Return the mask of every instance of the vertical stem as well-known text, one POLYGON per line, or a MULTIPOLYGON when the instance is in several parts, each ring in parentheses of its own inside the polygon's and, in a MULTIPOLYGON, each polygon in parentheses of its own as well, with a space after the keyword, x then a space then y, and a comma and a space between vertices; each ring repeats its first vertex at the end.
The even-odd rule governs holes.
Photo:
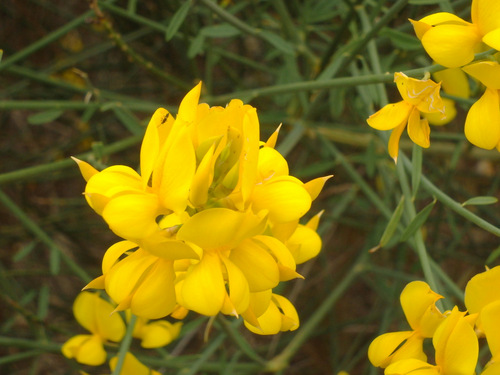
POLYGON ((114 369, 112 375, 120 375, 125 359, 127 353, 130 347, 132 339, 132 335, 136 321, 137 317, 132 314, 127 329, 126 333, 121 343, 120 348, 118 354, 118 360, 114 369))

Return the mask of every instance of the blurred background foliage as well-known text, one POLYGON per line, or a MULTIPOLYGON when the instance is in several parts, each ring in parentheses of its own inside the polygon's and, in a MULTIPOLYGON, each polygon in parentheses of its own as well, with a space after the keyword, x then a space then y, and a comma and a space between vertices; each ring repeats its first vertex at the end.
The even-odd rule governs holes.
POLYGON ((398 297, 406 281, 432 277, 439 292, 462 306, 460 291, 473 274, 497 263, 499 229, 498 204, 461 207, 460 203, 476 196, 499 197, 499 152, 474 149, 463 137, 464 116, 471 102, 461 101, 457 119, 444 127, 432 129, 430 150, 413 150, 405 134, 401 143, 402 154, 413 155, 412 161, 403 156, 397 168, 386 152, 386 136, 369 128, 364 120, 388 101, 400 100, 391 79, 394 71, 408 71, 420 79, 432 63, 415 37, 408 18, 418 19, 433 11, 451 11, 467 19, 471 1, 425 0, 402 1, 344 0, 137 0, 97 1, 3 0, 0 5, 0 38, 3 57, 0 67, 0 331, 0 374, 72 374, 83 368, 59 354, 61 343, 82 330, 72 318, 71 304, 84 283, 100 274, 100 260, 105 250, 116 240, 99 217, 92 212, 81 195, 85 184, 69 156, 78 156, 102 168, 115 163, 137 167, 140 140, 151 114, 161 105, 176 114, 176 106, 187 91, 202 79, 202 102, 221 106, 236 97, 258 108, 263 140, 283 122, 277 149, 287 157, 292 174, 305 181, 321 175, 333 174, 311 212, 325 210, 319 230, 325 243, 319 257, 298 270, 307 279, 290 282, 284 292, 295 304, 303 323, 299 331, 261 338, 237 328, 238 321, 223 329, 217 320, 206 343, 203 339, 207 319, 190 313, 181 338, 166 348, 149 354, 133 346, 141 360, 167 374, 234 374, 259 373, 263 366, 248 357, 248 347, 285 374, 335 374, 343 369, 353 374, 378 374, 365 357, 369 342, 381 332, 406 328, 398 297), (396 210, 403 195, 406 203, 396 210))

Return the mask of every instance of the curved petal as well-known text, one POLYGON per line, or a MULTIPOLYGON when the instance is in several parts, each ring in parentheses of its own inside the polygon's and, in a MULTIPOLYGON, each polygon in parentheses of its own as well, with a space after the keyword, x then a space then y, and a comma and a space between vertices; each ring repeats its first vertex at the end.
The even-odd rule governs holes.
POLYGON ((187 93, 181 102, 179 106, 179 110, 178 112, 177 119, 190 123, 194 121, 196 117, 199 99, 201 92, 202 82, 200 81, 196 86, 187 93))
POLYGON ((226 269, 227 277, 227 282, 229 290, 229 300, 226 306, 221 310, 224 314, 237 316, 243 312, 248 308, 250 300, 250 292, 248 282, 243 272, 232 262, 227 258, 221 256, 221 259, 226 269))
POLYGON ((483 35, 488 33, 493 30, 500 28, 500 21, 498 15, 500 12, 500 2, 493 0, 481 0, 479 1, 473 1, 473 5, 471 7, 472 19, 474 24, 476 24, 480 31, 483 35))
POLYGON ((207 152, 206 152, 196 170, 192 183, 189 194, 189 199, 193 206, 197 207, 201 206, 205 204, 208 198, 208 192, 209 188, 213 181, 214 173, 214 166, 215 162, 214 151, 215 146, 213 144, 207 152))
POLYGON ((367 119, 367 123, 373 128, 380 130, 390 130, 407 123, 407 120, 411 110, 412 110, 412 105, 404 101, 400 101, 400 102, 392 104, 388 104, 367 119))
POLYGON ((137 244, 130 241, 121 241, 114 244, 106 250, 106 252, 103 257, 102 264, 102 273, 104 274, 108 272, 110 268, 114 265, 123 254, 128 251, 138 247, 137 244))
POLYGON ((422 43, 426 51, 433 60, 440 64, 450 68, 463 66, 470 62, 474 59, 474 55, 477 51, 481 44, 481 36, 477 33, 477 29, 472 26, 453 25, 447 24, 434 27, 426 32, 422 38, 422 43), (458 39, 461 43, 456 43, 458 39))
POLYGON ((170 114, 165 108, 158 108, 153 115, 148 125, 141 145, 140 156, 140 164, 141 176, 143 180, 144 186, 148 185, 160 150, 160 143, 159 128, 165 124, 170 114))
POLYGON ((415 375, 440 375, 441 373, 438 367, 431 365, 424 361, 417 359, 412 358, 408 358, 393 363, 387 367, 384 373, 386 375, 404 375, 408 374, 415 375))
POLYGON ((407 124, 406 123, 402 123, 401 125, 394 129, 391 133, 388 143, 388 149, 389 155, 393 158, 396 163, 399 151, 399 141, 402 134, 407 124))
POLYGON ((258 169, 259 177, 261 181, 265 181, 271 178, 279 176, 285 176, 289 174, 289 170, 287 161, 285 159, 278 151, 273 148, 268 147, 264 147, 259 150, 258 159, 258 169))
POLYGON ((322 241, 320 237, 315 230, 303 225, 299 225, 294 232, 291 237, 287 240, 286 244, 295 260, 296 264, 301 264, 309 260, 318 255, 321 249, 322 245, 322 241))
POLYGON ((252 195, 251 199, 253 203, 251 208, 257 213, 263 211, 268 211, 270 220, 278 222, 287 222, 296 220, 300 218, 310 209, 312 201, 311 197, 300 181, 289 176, 283 176, 271 180, 261 185, 256 186, 252 195))
POLYGON ((397 360, 409 358, 418 358, 426 361, 426 356, 423 355, 422 344, 423 340, 412 340, 414 344, 407 345, 410 338, 415 333, 411 331, 404 331, 400 332, 392 332, 383 334, 374 339, 371 343, 368 349, 368 357, 373 366, 384 368, 395 361, 394 358, 397 354, 397 360))
POLYGON ((277 294, 273 294, 272 298, 274 303, 278 306, 282 314, 282 322, 280 330, 283 331, 293 331, 297 329, 300 324, 298 315, 296 310, 292 303, 286 298, 282 296, 277 294))
POLYGON ((271 302, 265 312, 257 318, 259 326, 258 327, 251 324, 246 320, 243 321, 247 329, 254 333, 264 335, 271 335, 276 334, 281 331, 282 320, 280 311, 274 302, 271 302))
POLYGON ((158 259, 148 271, 143 279, 139 281, 137 288, 134 292, 130 304, 130 308, 133 314, 150 319, 156 319, 164 317, 170 314, 174 309, 176 305, 175 289, 174 286, 175 275, 173 267, 173 262, 161 259, 158 259))
POLYGON ((80 160, 74 157, 71 157, 77 164, 84 179, 88 182, 91 177, 98 173, 100 172, 97 170, 87 162, 80 160))
POLYGON ((412 141, 421 147, 426 148, 430 147, 430 128, 427 119, 420 119, 420 112, 415 108, 411 113, 408 122, 407 131, 409 136, 412 141))
POLYGON ((484 85, 489 88, 497 90, 500 89, 500 64, 495 61, 481 61, 466 66, 461 69, 474 78, 478 80, 484 85))
POLYGON ((323 188, 325 184, 329 179, 333 177, 333 175, 328 175, 330 176, 321 177, 311 180, 304 184, 304 188, 307 190, 310 195, 312 200, 314 201, 319 195, 323 188))
POLYGON ((418 108, 418 110, 425 112, 432 112, 441 111, 443 105, 439 94, 440 86, 441 85, 429 79, 424 80, 420 80, 408 77, 403 73, 394 73, 394 81, 397 85, 398 90, 404 101, 418 108))
POLYGON ((426 113, 421 114, 428 120, 429 124, 436 126, 442 126, 447 124, 453 120, 456 116, 457 112, 455 104, 453 100, 447 98, 443 98, 444 108, 444 116, 442 112, 426 113))
POLYGON ((269 236, 259 235, 254 237, 254 241, 256 241, 267 248, 268 251, 275 257, 278 262, 278 267, 280 275, 280 281, 287 281, 296 278, 304 278, 296 272, 296 266, 295 260, 292 254, 285 244, 273 237, 269 236))
POLYGON ((467 76, 462 69, 458 68, 449 68, 444 70, 433 73, 433 77, 436 82, 441 82, 441 86, 444 91, 448 94, 459 97, 466 98, 470 98, 470 89, 469 82, 467 76))
POLYGON ((253 241, 249 240, 245 240, 237 247, 231 251, 229 258, 244 274, 248 282, 251 292, 258 292, 273 288, 277 286, 279 282, 279 270, 275 259, 264 249, 253 241))
POLYGON ((473 144, 484 149, 492 149, 496 147, 500 140, 500 118, 499 95, 497 90, 487 89, 478 101, 471 106, 466 118, 464 131, 467 139, 473 144))
POLYGON ((167 345, 178 337, 182 326, 182 322, 178 322, 173 324, 169 322, 164 320, 160 320, 149 323, 142 328, 140 337, 141 341, 141 346, 144 348, 157 348, 162 347, 167 345))
POLYGON ((478 274, 471 278, 471 279, 467 284, 465 290, 465 305, 470 314, 479 313, 487 305, 493 302, 500 301, 500 288, 497 287, 500 285, 500 265, 478 274))
POLYGON ((500 319, 499 321, 500 313, 500 299, 494 302, 490 303, 483 308, 481 315, 482 327, 486 337, 490 351, 492 354, 492 360, 496 362, 500 361, 500 319))
POLYGON ((117 197, 109 201, 103 211, 102 215, 112 231, 119 236, 126 239, 135 240, 148 237, 155 233, 158 229, 158 225, 155 221, 160 209, 158 199, 154 194, 128 194, 117 197))
POLYGON ((499 50, 500 48, 500 27, 489 32, 483 36, 482 41, 486 44, 492 48, 499 50))
MULTIPOLYGON (((143 364, 133 355, 129 352, 126 352, 125 358, 122 369, 119 375, 162 375, 158 372, 150 369, 143 364)), ((111 370, 114 371, 116 367, 118 360, 116 356, 110 359, 109 365, 111 370)))
POLYGON ((218 255, 205 251, 203 257, 199 263, 191 267, 186 275, 181 289, 182 299, 182 303, 189 309, 204 315, 211 316, 215 315, 220 311, 223 306, 226 293, 225 285, 222 273, 222 269, 218 255))
POLYGON ((68 340, 62 347, 62 352, 65 357, 70 358, 75 358, 76 361, 83 364, 94 366, 98 366, 104 363, 106 359, 106 354, 101 339, 96 335, 77 335, 68 340))

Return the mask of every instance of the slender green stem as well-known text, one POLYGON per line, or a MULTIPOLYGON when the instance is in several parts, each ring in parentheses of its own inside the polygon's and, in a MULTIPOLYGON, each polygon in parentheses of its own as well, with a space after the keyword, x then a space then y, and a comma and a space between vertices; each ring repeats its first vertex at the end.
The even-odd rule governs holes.
POLYGON ((223 315, 219 314, 217 317, 217 319, 220 324, 225 332, 232 341, 240 348, 242 352, 246 354, 249 358, 258 363, 264 365, 266 362, 262 357, 257 354, 246 340, 239 333, 233 326, 233 325, 229 323, 223 315))
POLYGON ((61 350, 62 344, 53 342, 43 341, 36 341, 27 339, 17 338, 5 336, 0 336, 0 346, 5 346, 10 348, 14 348, 37 349, 42 350, 45 352, 60 352, 61 350))
POLYGON ((81 278, 84 282, 88 283, 91 279, 87 272, 82 268, 71 258, 63 251, 60 248, 40 226, 33 220, 0 189, 0 202, 13 213, 25 227, 44 243, 51 251, 56 251, 60 255, 62 259, 73 273, 81 278))
MULTIPOLYGON (((27 110, 46 110, 50 109, 65 110, 85 110, 91 108, 99 109, 108 108, 114 102, 101 102, 103 103, 93 102, 85 103, 84 101, 68 100, 5 100, 0 102, 0 110, 14 110, 18 109, 27 110)), ((116 102, 117 106, 121 106, 129 110, 143 112, 151 113, 162 105, 148 102, 127 101, 129 102, 116 102)))
MULTIPOLYGON (((55 172, 64 169, 75 166, 75 162, 68 158, 63 160, 44 164, 8 172, 0 175, 0 185, 11 182, 18 182, 22 180, 25 180, 55 172)), ((138 143, 142 140, 142 136, 131 136, 127 138, 116 142, 110 145, 102 147, 102 155, 109 155, 118 152, 138 143)), ((93 152, 88 152, 75 156, 79 159, 87 160, 93 157, 93 152)))
POLYGON ((271 372, 277 372, 286 368, 290 360, 293 356, 302 346, 307 339, 313 334, 316 327, 320 324, 323 319, 331 310, 334 305, 352 283, 356 280, 360 273, 364 271, 363 264, 368 252, 363 252, 358 258, 347 274, 343 276, 341 280, 312 315, 299 329, 296 334, 279 355, 268 361, 265 370, 271 372))
MULTIPOLYGON (((454 200, 436 186, 428 179, 422 175, 421 180, 421 186, 425 189, 438 200, 451 209, 457 213, 478 226, 483 229, 497 236, 500 236, 500 227, 495 226, 478 216, 473 213, 454 200)), ((401 161, 407 169, 411 170, 412 166, 410 161, 403 155, 400 159, 401 161)))
POLYGON ((114 370, 112 375, 120 375, 125 359, 127 353, 130 347, 132 340, 132 335, 137 318, 133 313, 128 323, 127 330, 125 335, 121 342, 120 348, 118 354, 118 359, 114 370))

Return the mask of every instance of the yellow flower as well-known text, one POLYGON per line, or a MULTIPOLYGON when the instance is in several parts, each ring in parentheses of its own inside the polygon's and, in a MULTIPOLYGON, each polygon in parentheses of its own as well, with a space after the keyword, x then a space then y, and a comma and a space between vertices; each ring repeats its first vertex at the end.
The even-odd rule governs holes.
POLYGON ((483 43, 492 48, 499 50, 500 46, 500 12, 500 3, 496 0, 473 0, 471 7, 472 24, 452 14, 443 12, 427 16, 418 21, 410 20, 414 26, 415 32, 430 57, 438 63, 447 67, 459 67, 467 64, 474 59, 474 54, 484 49, 483 43))
MULTIPOLYGON (((182 322, 171 323, 165 320, 160 320, 150 321, 149 319, 137 317, 133 332, 133 337, 141 340, 141 346, 144 348, 159 348, 167 345, 178 337, 182 326, 182 322)), ((127 316, 130 316, 130 310, 127 310, 127 316)))
POLYGON ((387 367, 384 373, 386 375, 474 375, 478 357, 479 348, 478 341, 469 317, 465 317, 465 312, 460 312, 456 306, 434 332, 433 339, 433 345, 435 349, 435 361, 436 365, 432 365, 423 360, 416 358, 408 358, 399 360, 392 363, 387 367))
POLYGON ((421 119, 420 113, 432 113, 441 112, 444 116, 445 110, 444 104, 439 93, 441 86, 429 79, 423 80, 419 80, 407 77, 404 73, 395 73, 394 81, 396 82, 399 92, 403 99, 402 101, 392 104, 388 104, 367 119, 368 124, 372 127, 379 130, 389 130, 393 129, 389 140, 388 149, 390 155, 396 162, 398 157, 399 140, 403 131, 406 127, 411 140, 420 146, 426 148, 430 147, 430 128, 427 119, 421 119))
POLYGON ((96 366, 103 364, 106 359, 106 353, 102 345, 107 341, 120 342, 125 333, 125 325, 121 317, 117 314, 112 314, 114 307, 109 303, 98 296, 98 294, 86 292, 82 292, 77 297, 73 305, 73 312, 76 319, 81 326, 91 332, 91 335, 77 335, 68 340, 62 347, 62 354, 68 358, 74 358, 80 363, 96 366))
MULTIPOLYGON (((176 118, 164 109, 157 109, 148 125, 140 150, 140 174, 124 165, 111 166, 99 172, 85 162, 76 160, 86 181, 85 196, 89 204, 107 223, 112 231, 125 240, 110 247, 103 258, 102 275, 90 283, 86 288, 103 288, 118 305, 117 310, 130 309, 137 316, 154 320, 175 312, 190 310, 206 315, 226 314, 237 316, 250 308, 252 294, 271 291, 279 282, 301 277, 296 271, 296 265, 316 256, 322 244, 316 232, 319 214, 304 226, 298 222, 307 212, 330 176, 316 179, 305 183, 290 175, 287 162, 275 149, 279 127, 266 142, 259 142, 259 124, 256 109, 235 99, 224 108, 198 104, 201 88, 200 83, 188 93, 182 101, 176 118)), ((255 315, 256 319, 272 307, 280 310, 280 297, 270 299, 255 315)), ((284 324, 281 328, 293 329, 294 325, 284 324)))
POLYGON ((368 356, 371 363, 375 366, 384 368, 398 361, 409 358, 421 361, 426 361, 427 359, 422 347, 424 338, 432 337, 438 325, 442 322, 444 317, 435 305, 435 302, 442 297, 431 290, 428 284, 422 281, 415 281, 408 284, 401 294, 400 299, 401 305, 412 331, 406 331, 386 333, 376 338, 370 345, 368 351, 368 356))
POLYGON ((467 138, 472 144, 485 149, 492 149, 496 147, 500 152, 500 101, 499 97, 500 83, 500 63, 491 61, 481 61, 461 68, 467 73, 479 81, 486 86, 486 90, 479 100, 472 105, 467 115, 465 126, 465 134, 467 138))
MULTIPOLYGON (((161 373, 157 371, 151 369, 147 367, 138 360, 134 355, 127 351, 120 375, 161 375, 161 373)), ((109 364, 111 371, 114 371, 116 367, 118 361, 118 357, 114 357, 110 360, 109 364)))
MULTIPOLYGON (((481 375, 494 375, 500 373, 500 298, 494 302, 487 304, 482 311, 480 317, 481 318, 484 331, 492 357, 487 365, 481 375)), ((498 289, 498 284, 494 287, 498 289)))

